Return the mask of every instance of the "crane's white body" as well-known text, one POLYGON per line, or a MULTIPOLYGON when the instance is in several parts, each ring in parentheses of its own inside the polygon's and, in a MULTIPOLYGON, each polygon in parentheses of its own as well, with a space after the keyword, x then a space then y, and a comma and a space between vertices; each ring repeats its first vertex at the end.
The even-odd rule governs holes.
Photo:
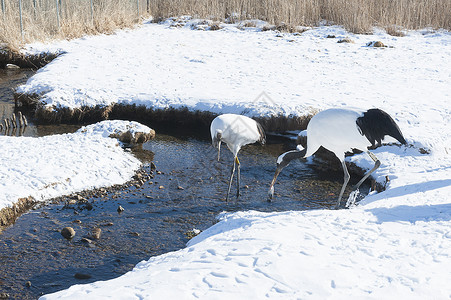
POLYGON ((276 171, 270 186, 269 193, 271 199, 274 194, 274 185, 278 175, 284 167, 288 165, 293 159, 309 157, 315 153, 321 146, 334 153, 341 162, 344 174, 344 182, 338 198, 336 207, 338 208, 350 176, 345 163, 345 153, 353 149, 357 149, 367 152, 371 159, 375 162, 375 166, 353 187, 356 191, 366 178, 380 166, 380 162, 374 154, 368 151, 368 146, 381 142, 386 135, 391 136, 397 140, 402 144, 407 144, 399 128, 391 117, 385 112, 379 109, 370 109, 364 112, 361 112, 348 109, 329 109, 320 112, 311 119, 307 127, 307 145, 306 149, 299 149, 286 152, 278 157, 276 171))
POLYGON ((332 152, 342 161, 344 160, 344 153, 353 149, 358 149, 365 152, 371 144, 366 137, 361 134, 355 120, 363 115, 361 112, 345 109, 329 109, 320 112, 312 118, 307 127, 307 151, 305 157, 308 157, 312 155, 322 146, 332 152))
POLYGON ((216 138, 219 132, 221 136, 220 141, 225 143, 233 154, 235 158, 242 146, 254 143, 260 140, 261 137, 259 129, 256 121, 246 116, 233 114, 224 114, 217 117, 212 121, 210 129, 212 140, 216 138))
POLYGON ((213 146, 218 149, 218 161, 220 156, 220 146, 223 141, 233 154, 234 158, 228 190, 226 199, 228 201, 231 185, 235 170, 235 165, 238 164, 237 187, 237 197, 239 197, 240 175, 240 163, 238 159, 238 153, 242 146, 260 141, 263 145, 265 142, 265 135, 261 126, 254 120, 246 116, 231 114, 224 114, 217 117, 212 121, 210 129, 213 146))

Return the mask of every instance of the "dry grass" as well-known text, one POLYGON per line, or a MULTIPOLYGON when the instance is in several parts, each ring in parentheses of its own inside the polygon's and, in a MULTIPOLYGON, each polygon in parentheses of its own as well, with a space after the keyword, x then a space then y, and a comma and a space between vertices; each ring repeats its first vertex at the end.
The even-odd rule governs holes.
MULTIPOLYGON (((141 17, 149 11, 156 21, 167 18, 187 15, 219 21, 233 22, 251 19, 260 19, 280 27, 295 28, 295 26, 313 26, 325 22, 342 25, 353 33, 370 33, 374 25, 386 28, 388 32, 397 35, 402 34, 401 29, 416 29, 428 27, 451 30, 451 0, 141 0, 139 9, 141 17)), ((22 0, 23 12, 23 35, 20 29, 18 0, 0 0, 5 2, 5 12, 0 11, 0 44, 6 44, 11 50, 18 50, 23 43, 59 38, 75 38, 86 34, 109 33, 118 28, 131 27, 139 21, 137 5, 138 0, 93 0, 94 6, 91 14, 91 0, 60 0, 59 27, 57 23, 56 0, 22 0)))
POLYGON ((349 31, 357 33, 369 33, 374 25, 389 28, 400 27, 408 29, 415 29, 427 27, 440 28, 451 30, 451 0, 445 0, 150 0, 152 14, 156 20, 183 15, 190 15, 201 18, 217 18, 231 22, 249 19, 261 19, 276 25, 284 24, 288 26, 307 25, 305 26, 317 25, 322 21, 326 20, 331 23, 339 24, 345 26, 349 31))
MULTIPOLYGON (((91 0, 59 0, 59 16, 57 13, 56 0, 22 0, 22 23, 23 31, 21 31, 19 8, 19 0, 0 0, 0 47, 2 43, 8 48, 16 51, 25 43, 55 39, 68 39, 80 37, 87 34, 106 33, 110 33, 119 28, 131 27, 139 21, 138 13, 137 0, 93 0, 93 6, 91 11, 91 0), (6 11, 2 12, 1 5, 1 1, 4 1, 6 11)), ((140 0, 140 16, 147 15, 146 1, 140 0)))

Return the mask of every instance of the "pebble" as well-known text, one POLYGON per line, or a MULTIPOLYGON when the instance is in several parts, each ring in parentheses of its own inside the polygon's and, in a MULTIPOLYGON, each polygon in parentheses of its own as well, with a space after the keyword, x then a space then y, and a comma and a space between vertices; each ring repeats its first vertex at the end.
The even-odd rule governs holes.
POLYGON ((20 67, 14 64, 6 64, 6 69, 20 69, 20 67))
POLYGON ((77 200, 73 199, 68 199, 70 200, 67 200, 66 204, 69 205, 73 205, 77 203, 77 200))
POLYGON ((31 281, 27 281, 25 285, 28 289, 29 288, 32 286, 31 281))
POLYGON ((124 211, 125 209, 121 206, 119 205, 117 209, 117 212, 120 213, 124 211))
POLYGON ((164 187, 165 186, 161 185, 160 184, 159 189, 164 189, 164 187))
POLYGON ((185 233, 185 235, 188 236, 186 237, 190 239, 200 234, 202 232, 198 229, 193 228, 193 229, 185 233))
POLYGON ((97 227, 96 227, 92 229, 91 236, 92 238, 97 240, 100 239, 101 233, 101 229, 97 227))
POLYGON ((69 240, 73 238, 75 235, 75 230, 71 227, 66 227, 61 230, 61 235, 65 238, 69 240))
POLYGON ((87 238, 82 238, 81 241, 82 242, 90 244, 94 242, 93 241, 87 238))
POLYGON ((88 202, 84 204, 84 208, 90 211, 91 210, 93 209, 93 205, 89 202, 88 202))
POLYGON ((151 161, 150 166, 151 170, 155 170, 156 168, 156 166, 153 161, 152 163, 151 161))
POLYGON ((75 195, 75 200, 82 201, 87 200, 85 198, 78 194, 75 195))
POLYGON ((176 187, 179 189, 177 190, 183 190, 185 189, 181 186, 176 187))
POLYGON ((372 46, 375 47, 385 47, 385 46, 381 41, 377 41, 375 42, 374 42, 372 46))

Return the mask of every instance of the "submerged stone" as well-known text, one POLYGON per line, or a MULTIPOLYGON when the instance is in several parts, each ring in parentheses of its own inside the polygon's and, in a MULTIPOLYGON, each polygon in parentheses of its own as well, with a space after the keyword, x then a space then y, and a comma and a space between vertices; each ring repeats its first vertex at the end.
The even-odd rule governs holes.
POLYGON ((69 240, 73 238, 75 235, 75 230, 71 227, 66 227, 61 230, 61 235, 65 238, 69 240))

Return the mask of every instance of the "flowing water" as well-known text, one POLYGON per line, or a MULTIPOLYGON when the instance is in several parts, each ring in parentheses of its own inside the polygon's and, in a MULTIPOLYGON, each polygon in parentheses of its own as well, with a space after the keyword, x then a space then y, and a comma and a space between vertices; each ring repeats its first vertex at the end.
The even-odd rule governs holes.
MULTIPOLYGON (((239 155, 241 166, 241 197, 236 199, 236 181, 232 187, 232 198, 226 203, 225 198, 232 160, 232 154, 224 147, 218 162, 217 151, 210 145, 208 128, 182 134, 171 128, 157 128, 157 138, 133 150, 134 154, 143 161, 143 170, 149 178, 144 184, 125 186, 89 194, 82 204, 70 200, 72 196, 64 197, 50 204, 40 206, 21 216, 15 223, 0 234, 0 295, 14 299, 34 299, 45 293, 49 293, 67 288, 71 285, 115 278, 132 269, 135 264, 152 256, 183 248, 191 235, 193 229, 205 230, 216 222, 216 216, 223 211, 231 212, 243 210, 275 211, 321 209, 333 207, 342 183, 342 173, 320 173, 301 161, 293 163, 285 169, 279 177, 274 201, 267 202, 268 187, 274 173, 277 156, 295 145, 286 140, 269 136, 267 146, 250 145, 243 148, 239 155), (72 240, 65 240, 59 232, 66 226, 72 226, 76 233, 72 240), (100 239, 91 238, 93 228, 101 228, 100 239), (152 169, 151 161, 156 165, 156 170, 152 169), (120 205, 124 212, 116 211, 120 205)), ((5 72, 0 69, 0 108, 7 117, 14 109, 10 89, 24 80, 33 72, 5 72)), ((32 120, 23 135, 36 136, 75 131, 79 126, 34 126, 32 120)), ((360 189, 368 191, 368 185, 360 189)))

